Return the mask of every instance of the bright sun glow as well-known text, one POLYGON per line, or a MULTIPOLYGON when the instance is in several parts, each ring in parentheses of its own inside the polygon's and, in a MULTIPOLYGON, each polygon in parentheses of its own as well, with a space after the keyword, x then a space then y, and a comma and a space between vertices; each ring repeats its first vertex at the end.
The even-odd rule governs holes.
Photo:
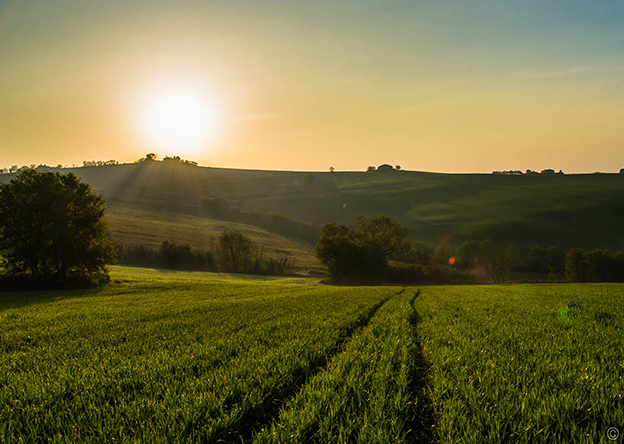
POLYGON ((190 150, 196 150, 203 147, 215 134, 215 125, 216 121, 213 109, 209 105, 209 101, 198 92, 185 88, 170 89, 153 94, 148 100, 143 115, 143 127, 151 142, 160 148, 179 150, 183 155, 190 150))

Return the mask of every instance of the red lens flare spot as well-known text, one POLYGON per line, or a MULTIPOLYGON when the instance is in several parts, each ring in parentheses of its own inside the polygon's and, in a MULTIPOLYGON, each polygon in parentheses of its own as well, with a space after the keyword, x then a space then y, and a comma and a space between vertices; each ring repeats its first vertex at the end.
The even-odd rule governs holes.
POLYGON ((452 265, 455 263, 455 258, 453 257, 452 256, 449 260, 449 264, 452 265))

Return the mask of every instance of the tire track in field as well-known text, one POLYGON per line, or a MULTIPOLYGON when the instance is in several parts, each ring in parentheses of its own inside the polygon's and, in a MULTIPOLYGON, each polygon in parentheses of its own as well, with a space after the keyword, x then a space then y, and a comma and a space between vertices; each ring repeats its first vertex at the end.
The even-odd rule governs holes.
MULTIPOLYGON (((406 290, 403 286, 401 290, 388 296, 373 306, 363 315, 344 329, 333 346, 329 348, 327 353, 317 359, 309 363, 308 367, 295 372, 292 379, 294 383, 284 387, 279 387, 267 393, 264 401, 253 408, 243 412, 237 421, 239 425, 237 429, 235 442, 250 443, 255 433, 279 418, 280 408, 291 400, 295 398, 311 377, 325 370, 332 358, 342 352, 349 341, 355 334, 365 328, 380 308, 392 298, 401 294, 406 290)), ((217 430, 216 435, 225 440, 220 442, 229 442, 233 439, 232 428, 217 430)))
POLYGON ((407 423, 410 430, 408 434, 409 441, 415 443, 432 443, 437 441, 434 439, 435 417, 433 403, 429 395, 430 377, 431 366, 424 357, 422 346, 417 333, 417 325, 420 320, 418 313, 414 306, 416 298, 420 296, 421 292, 419 289, 410 302, 412 309, 412 314, 409 320, 413 330, 415 346, 411 354, 411 358, 413 365, 410 374, 410 383, 409 388, 414 397, 410 403, 410 414, 407 423))

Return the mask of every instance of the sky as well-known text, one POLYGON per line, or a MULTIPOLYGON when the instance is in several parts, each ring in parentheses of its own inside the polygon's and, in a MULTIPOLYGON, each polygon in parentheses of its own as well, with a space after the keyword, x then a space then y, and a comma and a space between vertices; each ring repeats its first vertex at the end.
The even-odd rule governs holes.
POLYGON ((388 163, 410 170, 446 172, 482 172, 552 168, 566 172, 616 172, 624 167, 624 3, 620 0, 472 0, 348 0, 0 0, 0 166, 43 164, 81 165, 84 160, 134 161, 150 152, 197 161, 200 165, 260 169, 318 171, 365 170, 367 166, 388 163))

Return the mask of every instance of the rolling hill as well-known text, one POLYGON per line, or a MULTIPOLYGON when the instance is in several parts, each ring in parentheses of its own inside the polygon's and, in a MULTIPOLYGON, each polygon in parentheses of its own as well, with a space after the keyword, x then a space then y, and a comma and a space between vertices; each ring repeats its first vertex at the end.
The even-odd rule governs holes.
MULTIPOLYGON (((68 169, 105 196, 109 209, 110 231, 114 240, 125 243, 155 245, 167 239, 187 242, 196 247, 204 246, 207 238, 230 226, 241 229, 272 252, 294 255, 308 267, 314 264, 312 243, 278 235, 256 226, 208 219, 200 210, 200 201, 207 197, 220 198, 243 211, 280 213, 297 220, 312 223, 318 227, 327 222, 350 223, 357 214, 371 215, 384 214, 395 218, 411 229, 411 240, 437 243, 449 235, 454 245, 469 240, 490 239, 501 248, 513 243, 520 248, 531 245, 612 249, 624 249, 624 175, 611 174, 510 176, 483 174, 447 174, 405 171, 384 173, 380 172, 294 172, 228 169, 200 167, 173 161, 142 163, 68 169)), ((9 180, 11 175, 1 175, 0 180, 9 180)))

